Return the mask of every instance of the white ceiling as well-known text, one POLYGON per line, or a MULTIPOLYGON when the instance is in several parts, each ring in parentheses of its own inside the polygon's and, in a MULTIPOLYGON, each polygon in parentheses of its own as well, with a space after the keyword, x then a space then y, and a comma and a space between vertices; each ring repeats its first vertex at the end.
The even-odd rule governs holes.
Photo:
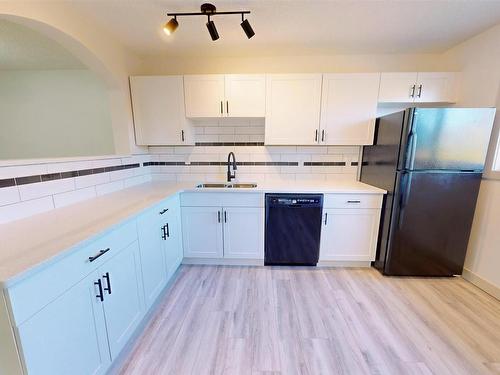
POLYGON ((0 70, 34 70, 57 69, 84 69, 84 65, 61 45, 36 31, 21 25, 0 19, 0 70))
POLYGON ((210 40, 205 24, 206 17, 195 17, 179 18, 179 28, 172 37, 166 37, 161 30, 162 24, 168 20, 166 12, 197 11, 203 1, 105 0, 79 0, 72 4, 90 23, 95 22, 136 53, 145 56, 221 56, 331 54, 396 53, 430 53, 441 52, 500 22, 500 1, 480 1, 476 0, 462 1, 393 1, 261 0, 233 1, 229 0, 213 1, 220 11, 249 9, 253 13, 248 17, 256 33, 254 38, 248 41, 240 26, 240 15, 213 17, 221 37, 216 43, 210 40))

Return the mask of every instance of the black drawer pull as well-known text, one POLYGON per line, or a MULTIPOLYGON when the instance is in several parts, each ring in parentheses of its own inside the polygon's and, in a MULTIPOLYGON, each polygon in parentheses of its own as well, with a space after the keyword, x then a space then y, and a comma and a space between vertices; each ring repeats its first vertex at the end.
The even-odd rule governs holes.
POLYGON ((160 211, 159 214, 162 215, 168 211, 168 209, 164 209, 160 211))
POLYGON ((94 285, 97 285, 100 293, 95 296, 100 299, 101 302, 104 301, 103 294, 102 284, 100 279, 99 278, 97 282, 94 282, 94 285))
POLYGON ((109 251, 110 251, 110 248, 106 248, 108 249, 100 250, 99 253, 97 255, 89 257, 89 262, 93 262, 94 261, 109 251))
POLYGON ((356 203, 357 204, 362 202, 359 200, 348 200, 347 203, 356 203))
POLYGON ((227 223, 227 211, 224 211, 224 222, 227 223))
POLYGON ((167 222, 166 227, 166 237, 170 237, 169 230, 169 225, 167 222))
POLYGON ((328 220, 328 213, 325 213, 325 217, 324 224, 326 227, 328 220))
POLYGON ((161 228, 162 232, 162 239, 165 240, 166 240, 167 236, 166 230, 166 226, 162 226, 161 228))
POLYGON ((110 272, 106 272, 106 274, 102 277, 106 280, 107 286, 108 287, 104 287, 104 291, 107 291, 109 295, 110 294, 112 293, 111 288, 109 273, 110 272))

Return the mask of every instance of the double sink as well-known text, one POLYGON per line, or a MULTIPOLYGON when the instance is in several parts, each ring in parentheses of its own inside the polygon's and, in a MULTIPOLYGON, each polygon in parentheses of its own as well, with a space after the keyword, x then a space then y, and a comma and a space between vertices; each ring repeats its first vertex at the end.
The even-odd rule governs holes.
POLYGON ((258 184, 252 183, 201 183, 203 184, 199 184, 195 187, 200 188, 256 188, 258 184))

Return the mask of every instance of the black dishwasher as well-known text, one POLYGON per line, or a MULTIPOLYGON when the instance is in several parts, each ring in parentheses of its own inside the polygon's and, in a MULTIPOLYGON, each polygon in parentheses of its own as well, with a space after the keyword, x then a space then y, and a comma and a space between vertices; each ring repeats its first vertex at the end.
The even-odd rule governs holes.
POLYGON ((318 263, 322 220, 323 194, 277 194, 265 194, 266 201, 265 256, 265 265, 315 265, 318 263))

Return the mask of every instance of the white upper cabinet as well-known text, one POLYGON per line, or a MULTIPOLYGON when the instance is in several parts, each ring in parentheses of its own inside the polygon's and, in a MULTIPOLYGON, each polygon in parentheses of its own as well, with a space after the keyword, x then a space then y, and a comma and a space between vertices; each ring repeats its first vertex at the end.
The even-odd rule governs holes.
POLYGON ((418 73, 414 72, 406 72, 402 73, 382 73, 381 76, 379 96, 379 102, 397 102, 395 103, 413 102, 416 88, 417 76, 418 73))
POLYGON ((186 75, 184 78, 185 102, 186 117, 191 118, 202 117, 219 117, 223 116, 224 110, 224 105, 225 97, 224 92, 225 88, 224 75, 186 75))
POLYGON ((224 109, 226 117, 265 117, 265 75, 225 75, 225 107, 224 109))
POLYGON ((182 145, 193 144, 192 131, 186 119, 184 107, 184 101, 183 76, 132 76, 130 80, 131 95, 136 138, 137 145, 182 145))
POLYGON ((185 100, 186 116, 190 118, 231 117, 265 117, 265 75, 189 75, 184 77, 185 100))
POLYGON ((266 106, 265 145, 312 145, 317 144, 319 138, 322 74, 280 74, 266 76, 266 106))
POLYGON ((381 79, 379 97, 379 102, 391 103, 452 103, 456 101, 456 73, 444 72, 434 72, 430 73, 422 72, 412 72, 410 73, 381 73, 381 79))
POLYGON ((355 74, 323 74, 320 132, 319 144, 328 145, 365 145, 372 144, 375 119, 377 112, 380 78, 380 73, 365 73, 355 74))
POLYGON ((452 103, 456 101, 456 73, 440 72, 433 72, 429 73, 418 73, 415 98, 415 103, 421 103, 444 102, 452 103))

